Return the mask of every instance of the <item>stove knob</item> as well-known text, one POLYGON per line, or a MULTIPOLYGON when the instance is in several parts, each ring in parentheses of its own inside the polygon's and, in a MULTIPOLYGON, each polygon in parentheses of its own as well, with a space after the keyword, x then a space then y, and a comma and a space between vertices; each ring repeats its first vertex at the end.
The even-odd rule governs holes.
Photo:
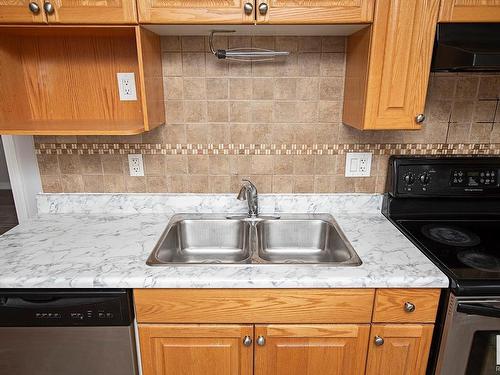
POLYGON ((415 180, 414 175, 413 173, 409 172, 404 176, 404 181, 405 181, 407 185, 409 185, 413 184, 415 180))
POLYGON ((420 181, 423 185, 427 185, 430 181, 430 177, 428 173, 422 173, 424 174, 420 175, 420 181))

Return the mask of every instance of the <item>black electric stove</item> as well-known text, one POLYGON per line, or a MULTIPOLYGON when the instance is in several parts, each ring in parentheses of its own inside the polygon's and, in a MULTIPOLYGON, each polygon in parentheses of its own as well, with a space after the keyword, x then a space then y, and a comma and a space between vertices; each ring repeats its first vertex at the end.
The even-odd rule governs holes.
POLYGON ((383 213, 425 254, 450 278, 450 288, 442 293, 436 321, 427 374, 438 375, 481 375, 498 374, 499 366, 496 355, 500 350, 500 300, 500 178, 500 157, 391 157, 389 167, 387 193, 384 198, 383 213))
POLYGON ((500 294, 500 180, 497 176, 500 172, 500 157, 443 157, 439 158, 407 157, 392 157, 390 161, 390 168, 388 182, 388 193, 384 200, 384 214, 436 264, 451 279, 451 288, 456 295, 500 294))

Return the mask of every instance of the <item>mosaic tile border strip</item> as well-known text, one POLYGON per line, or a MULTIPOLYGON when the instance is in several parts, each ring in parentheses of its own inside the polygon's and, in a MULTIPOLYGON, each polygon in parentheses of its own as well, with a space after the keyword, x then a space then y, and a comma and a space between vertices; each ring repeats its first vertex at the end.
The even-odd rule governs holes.
POLYGON ((39 155, 94 155, 138 154, 153 155, 341 155, 347 152, 371 152, 375 155, 500 155, 500 144, 478 143, 467 144, 463 143, 411 144, 400 143, 382 144, 378 143, 372 144, 164 144, 130 143, 35 143, 35 153, 39 155))

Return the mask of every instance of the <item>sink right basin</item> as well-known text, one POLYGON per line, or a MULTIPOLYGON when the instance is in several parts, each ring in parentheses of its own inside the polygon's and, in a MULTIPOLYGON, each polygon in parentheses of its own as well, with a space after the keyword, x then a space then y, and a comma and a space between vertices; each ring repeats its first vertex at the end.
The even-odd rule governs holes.
POLYGON ((278 220, 264 220, 257 223, 258 249, 258 255, 262 260, 272 263, 288 263, 337 264, 341 266, 355 266, 360 265, 361 261, 332 217, 328 215, 315 214, 317 215, 285 216, 278 220))

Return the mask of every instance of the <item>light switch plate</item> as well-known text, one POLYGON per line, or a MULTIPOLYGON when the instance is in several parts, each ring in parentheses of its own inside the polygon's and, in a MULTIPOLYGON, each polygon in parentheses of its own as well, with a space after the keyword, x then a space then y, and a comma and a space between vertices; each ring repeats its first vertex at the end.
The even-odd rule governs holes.
POLYGON ((132 71, 132 73, 117 73, 117 77, 119 92, 120 101, 136 101, 137 97, 135 81, 135 75, 132 71))
POLYGON ((371 171, 372 153, 346 153, 345 173, 345 177, 370 177, 371 171))

